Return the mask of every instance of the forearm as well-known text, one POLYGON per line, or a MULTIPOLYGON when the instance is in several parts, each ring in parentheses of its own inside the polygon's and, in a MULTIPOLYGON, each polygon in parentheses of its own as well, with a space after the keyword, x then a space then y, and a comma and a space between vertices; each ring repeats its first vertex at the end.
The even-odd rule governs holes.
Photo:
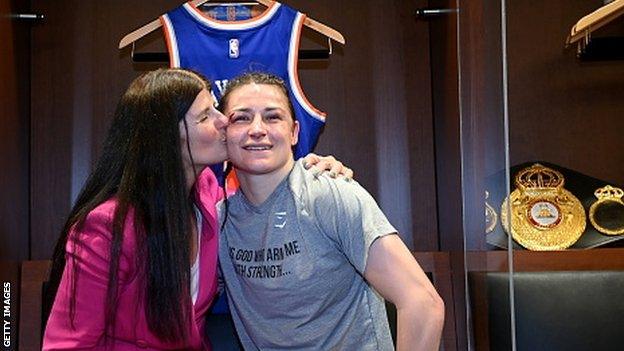
POLYGON ((389 235, 378 239, 371 246, 364 275, 367 280, 385 299, 392 302, 396 306, 398 319, 397 338, 397 350, 433 351, 438 350, 444 321, 444 303, 428 278, 410 252, 397 235, 389 235))
POLYGON ((444 322, 444 304, 437 294, 434 296, 420 299, 420 303, 412 303, 404 307, 397 307, 397 351, 405 351, 409 350, 422 351, 438 351, 444 322))

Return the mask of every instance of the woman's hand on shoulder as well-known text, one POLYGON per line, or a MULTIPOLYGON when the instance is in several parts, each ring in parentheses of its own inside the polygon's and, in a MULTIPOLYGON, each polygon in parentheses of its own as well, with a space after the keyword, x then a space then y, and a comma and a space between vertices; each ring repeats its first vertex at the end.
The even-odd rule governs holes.
POLYGON ((313 172, 315 176, 328 172, 328 175, 333 178, 342 177, 349 181, 353 178, 353 171, 331 155, 325 156, 321 156, 311 153, 304 157, 304 160, 303 164, 305 168, 313 172))

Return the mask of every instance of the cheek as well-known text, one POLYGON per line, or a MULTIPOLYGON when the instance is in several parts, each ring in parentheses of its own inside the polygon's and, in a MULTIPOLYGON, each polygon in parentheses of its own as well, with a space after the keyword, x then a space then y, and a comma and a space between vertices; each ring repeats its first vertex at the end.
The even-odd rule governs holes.
POLYGON ((196 136, 199 142, 203 144, 208 144, 210 143, 219 141, 220 137, 219 138, 219 133, 216 128, 212 125, 206 125, 199 128, 196 136))
POLYGON ((289 144, 294 141, 296 137, 295 132, 295 130, 290 126, 284 126, 275 131, 274 135, 276 139, 278 138, 289 144))
POLYGON ((234 141, 240 139, 240 138, 243 133, 242 129, 239 126, 235 125, 229 125, 226 130, 226 137, 228 141, 228 145, 231 141, 234 141))

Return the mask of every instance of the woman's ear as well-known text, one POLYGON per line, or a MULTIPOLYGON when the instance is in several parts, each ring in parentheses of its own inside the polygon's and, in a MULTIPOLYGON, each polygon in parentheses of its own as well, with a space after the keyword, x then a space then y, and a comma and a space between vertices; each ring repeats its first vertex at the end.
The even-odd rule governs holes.
POLYGON ((298 121, 295 120, 293 125, 293 129, 292 133, 293 133, 291 140, 291 146, 293 146, 297 144, 298 143, 299 125, 298 121))

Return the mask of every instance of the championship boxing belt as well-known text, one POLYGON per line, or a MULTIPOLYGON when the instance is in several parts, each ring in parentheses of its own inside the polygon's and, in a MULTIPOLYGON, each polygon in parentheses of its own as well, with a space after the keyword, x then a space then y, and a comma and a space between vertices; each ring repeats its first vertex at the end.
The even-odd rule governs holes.
POLYGON ((502 226, 507 234, 511 234, 513 239, 527 249, 544 251, 565 249, 574 244, 584 232, 586 224, 586 218, 584 208, 580 202, 574 195, 564 188, 564 176, 559 172, 539 164, 535 164, 518 172, 514 179, 516 188, 503 202, 500 213, 502 226), (507 215, 511 210, 511 216, 507 215))

